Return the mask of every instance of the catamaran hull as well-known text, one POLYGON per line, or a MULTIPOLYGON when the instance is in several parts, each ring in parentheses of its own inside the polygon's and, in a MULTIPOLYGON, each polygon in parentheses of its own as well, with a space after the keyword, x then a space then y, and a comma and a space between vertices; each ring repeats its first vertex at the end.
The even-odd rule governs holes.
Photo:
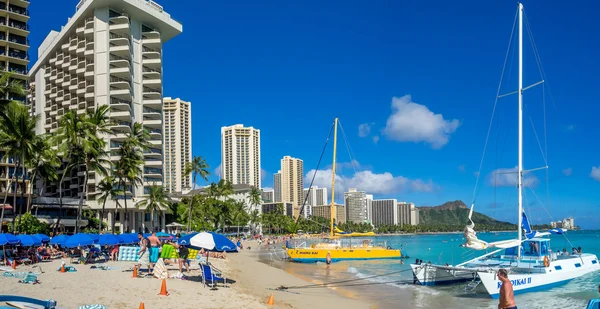
POLYGON ((426 286, 443 285, 447 285, 470 281, 476 277, 477 271, 462 268, 442 267, 436 265, 422 264, 410 264, 413 274, 413 283, 426 286))
MULTIPOLYGON (((538 291, 545 290, 568 283, 571 280, 589 273, 600 270, 600 264, 596 256, 592 254, 583 254, 580 259, 569 259, 552 261, 548 268, 540 268, 537 272, 525 273, 509 273, 509 278, 513 286, 514 294, 520 294, 538 291)), ((497 299, 499 296, 499 291, 501 284, 496 275, 496 271, 480 271, 477 274, 486 290, 492 298, 497 299)))
POLYGON ((307 263, 326 262, 327 253, 330 252, 332 261, 333 262, 348 260, 360 260, 383 259, 398 259, 402 258, 401 251, 392 249, 379 248, 367 249, 340 249, 318 248, 301 248, 295 249, 287 249, 287 254, 293 262, 307 263))

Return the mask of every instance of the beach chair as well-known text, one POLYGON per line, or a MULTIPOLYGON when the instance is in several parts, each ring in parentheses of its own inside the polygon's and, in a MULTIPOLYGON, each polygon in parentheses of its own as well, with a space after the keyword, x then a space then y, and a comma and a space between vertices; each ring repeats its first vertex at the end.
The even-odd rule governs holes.
POLYGON ((210 266, 206 264, 200 264, 200 266, 202 270, 202 280, 204 288, 207 284, 212 289, 216 289, 216 283, 221 281, 224 282, 224 287, 228 287, 227 284, 227 279, 223 277, 218 276, 215 274, 210 266))

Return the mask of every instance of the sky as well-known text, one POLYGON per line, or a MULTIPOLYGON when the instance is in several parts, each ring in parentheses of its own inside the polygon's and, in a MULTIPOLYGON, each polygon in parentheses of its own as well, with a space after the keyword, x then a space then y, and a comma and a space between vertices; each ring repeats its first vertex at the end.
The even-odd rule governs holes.
MULTIPOLYGON (((516 175, 512 172, 517 165, 517 97, 513 95, 496 100, 496 95, 517 90, 516 30, 507 54, 517 3, 510 1, 202 1, 158 1, 183 27, 183 33, 163 44, 164 95, 192 101, 193 156, 203 156, 211 167, 210 181, 217 181, 220 162, 220 127, 241 123, 261 130, 261 160, 263 187, 271 187, 282 157, 288 155, 304 160, 305 186, 309 185, 334 117, 339 117, 341 125, 338 147, 337 189, 357 188, 380 198, 395 198, 422 206, 435 206, 454 199, 476 204, 475 209, 500 220, 517 221, 516 175), (483 163, 480 168, 488 128, 490 132, 483 163), (506 64, 502 85, 498 87, 505 60, 506 64)), ((534 225, 572 216, 581 228, 600 228, 600 159, 597 138, 599 109, 597 92, 600 47, 599 24, 596 17, 600 4, 590 1, 576 1, 567 5, 562 1, 524 1, 528 26, 524 31, 524 87, 544 79, 545 83, 524 92, 524 169, 549 168, 526 174, 523 204, 534 225), (536 59, 540 59, 544 74, 543 79, 536 59), (533 35, 537 58, 527 28, 533 35)), ((37 48, 49 31, 59 29, 75 11, 76 0, 34 1, 30 6, 30 36, 32 65, 37 58, 37 48)), ((313 184, 330 187, 332 154, 331 142, 313 184)))

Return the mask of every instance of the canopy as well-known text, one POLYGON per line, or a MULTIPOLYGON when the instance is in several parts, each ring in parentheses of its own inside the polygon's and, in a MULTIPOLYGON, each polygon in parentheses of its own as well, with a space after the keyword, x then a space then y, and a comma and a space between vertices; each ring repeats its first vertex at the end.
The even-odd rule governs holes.
POLYGON ((61 234, 56 236, 55 236, 50 239, 50 244, 53 245, 63 244, 64 242, 69 236, 65 234, 61 234))
POLYGON ((182 240, 181 237, 179 243, 186 246, 196 249, 203 249, 215 251, 237 252, 237 246, 233 242, 223 235, 212 232, 201 232, 203 233, 198 233, 189 238, 188 244, 182 243, 187 241, 187 239, 182 240))
POLYGON ((41 240, 38 238, 31 235, 26 235, 23 234, 15 236, 21 241, 21 245, 24 246, 38 246, 42 244, 41 240))
POLYGON ((99 234, 99 239, 96 243, 102 246, 107 245, 116 245, 122 243, 122 242, 116 235, 110 234, 101 234, 100 236, 99 234))
POLYGON ((62 245, 67 248, 72 248, 76 247, 92 245, 94 243, 93 239, 87 234, 79 233, 69 237, 60 245, 62 245))
POLYGON ((117 236, 122 244, 130 244, 138 242, 137 234, 133 233, 128 233, 124 234, 121 234, 117 236))
POLYGON ((50 241, 50 237, 44 234, 34 234, 33 236, 37 237, 44 243, 46 243, 50 241))
POLYGON ((0 233, 0 246, 9 245, 15 245, 20 243, 20 241, 18 238, 11 234, 8 234, 0 233))

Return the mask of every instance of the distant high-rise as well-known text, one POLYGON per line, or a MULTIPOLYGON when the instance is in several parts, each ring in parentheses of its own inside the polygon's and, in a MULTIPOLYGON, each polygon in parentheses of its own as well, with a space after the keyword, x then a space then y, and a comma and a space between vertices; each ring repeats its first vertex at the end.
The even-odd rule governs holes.
POLYGON ((368 205, 365 191, 358 191, 354 188, 350 188, 349 191, 344 193, 344 197, 346 214, 346 220, 349 222, 359 223, 363 223, 368 222, 368 205))
POLYGON ((418 210, 413 203, 402 202, 398 202, 398 224, 403 225, 419 225, 419 214, 418 210))
POLYGON ((274 201, 274 190, 263 190, 261 194, 261 196, 263 203, 273 203, 274 201))
POLYGON ((380 200, 372 200, 372 217, 371 222, 374 226, 387 225, 399 225, 398 204, 397 199, 382 199, 380 200))
POLYGON ((303 191, 303 162, 301 159, 293 158, 289 156, 284 156, 281 160, 281 197, 283 202, 290 202, 293 206, 293 217, 296 218, 300 215, 300 208, 302 205, 304 196, 303 191))
POLYGON ((312 206, 323 205, 328 205, 327 194, 327 188, 321 188, 317 186, 312 186, 310 189, 308 188, 303 189, 304 197, 306 201, 304 208, 305 208, 303 212, 305 218, 313 215, 312 210, 312 206))
POLYGON ((166 96, 163 100, 163 125, 164 147, 164 187, 167 192, 179 192, 192 189, 192 175, 184 176, 185 164, 192 161, 192 156, 191 149, 192 145, 191 130, 191 103, 182 100, 178 98, 174 99, 166 96))
POLYGON ((372 224, 372 209, 373 195, 371 194, 366 194, 367 212, 367 222, 372 224))
POLYGON ((235 125, 221 128, 222 169, 221 174, 222 179, 228 180, 233 184, 245 184, 253 186, 257 188, 261 188, 260 140, 260 130, 250 127, 244 127, 242 123, 235 125))
POLYGON ((281 171, 278 171, 278 172, 274 174, 274 202, 282 202, 282 186, 281 175, 281 171))

